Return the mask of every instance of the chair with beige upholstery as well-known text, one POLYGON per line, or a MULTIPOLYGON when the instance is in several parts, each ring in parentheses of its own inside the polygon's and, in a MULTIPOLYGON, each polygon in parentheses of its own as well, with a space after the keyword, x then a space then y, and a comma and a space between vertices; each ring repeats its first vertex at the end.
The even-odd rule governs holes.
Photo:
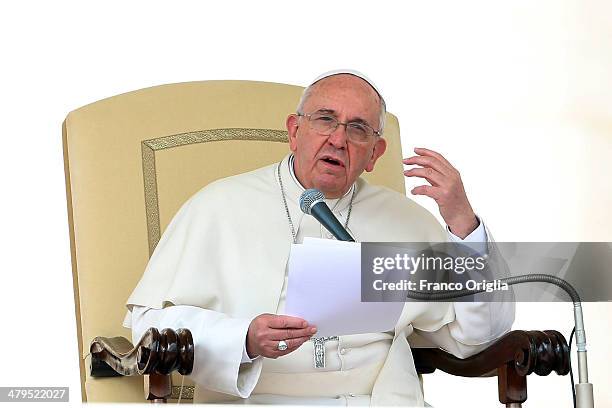
MULTIPOLYGON (((164 85, 131 92, 99 101, 69 113, 63 125, 63 140, 70 235, 83 401, 141 402, 156 396, 143 395, 143 378, 141 369, 118 370, 115 360, 127 357, 132 344, 125 339, 103 340, 118 337, 131 338, 131 333, 122 327, 126 300, 142 275, 147 262, 163 231, 183 202, 208 183, 227 176, 245 172, 278 161, 288 152, 287 135, 284 125, 286 116, 295 110, 302 88, 283 84, 243 81, 208 81, 164 85), (113 377, 95 376, 101 359, 127 376, 113 377), (96 358, 92 367, 90 349, 96 358), (90 346, 97 336, 96 346, 90 346)), ((439 350, 421 350, 427 354, 414 353, 419 372, 431 372, 438 368, 456 375, 477 376, 494 371, 500 377, 500 401, 504 403, 521 402, 526 398, 525 376, 538 368, 536 363, 545 357, 550 365, 551 357, 556 363, 539 371, 546 374, 553 370, 561 374, 567 374, 567 345, 563 336, 555 332, 524 332, 514 331, 505 337, 495 346, 467 360, 458 360, 439 350), (543 342, 549 345, 541 357, 536 350, 543 342)), ((385 185, 404 194, 398 120, 389 113, 384 135, 388 142, 387 152, 378 163, 376 171, 365 176, 372 183, 385 185)), ((166 391, 160 398, 176 398, 181 380, 175 371, 171 397, 166 391)), ((189 399, 194 387, 187 381, 181 398, 189 399)), ((132 354, 142 358, 145 349, 159 341, 150 341, 132 354)))

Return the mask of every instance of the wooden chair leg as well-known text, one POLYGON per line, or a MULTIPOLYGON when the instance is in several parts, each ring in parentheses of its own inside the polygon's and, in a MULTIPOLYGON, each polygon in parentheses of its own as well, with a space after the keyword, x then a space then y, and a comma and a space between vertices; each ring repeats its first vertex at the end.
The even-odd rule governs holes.
POLYGON ((527 398, 527 383, 526 376, 519 375, 514 367, 514 362, 510 362, 498 369, 498 383, 499 401, 508 408, 520 408, 527 398))
POLYGON ((145 398, 152 403, 166 403, 172 392, 171 379, 171 375, 153 374, 145 376, 145 398))

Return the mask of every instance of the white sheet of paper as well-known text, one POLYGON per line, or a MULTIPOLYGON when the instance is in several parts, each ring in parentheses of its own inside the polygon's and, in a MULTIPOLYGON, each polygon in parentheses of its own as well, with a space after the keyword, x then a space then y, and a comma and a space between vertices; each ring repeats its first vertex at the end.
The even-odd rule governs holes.
POLYGON ((318 328, 317 337, 378 332, 393 330, 405 305, 401 302, 361 302, 360 244, 331 240, 308 238, 301 244, 292 245, 290 257, 287 294, 284 314, 301 317, 318 328))

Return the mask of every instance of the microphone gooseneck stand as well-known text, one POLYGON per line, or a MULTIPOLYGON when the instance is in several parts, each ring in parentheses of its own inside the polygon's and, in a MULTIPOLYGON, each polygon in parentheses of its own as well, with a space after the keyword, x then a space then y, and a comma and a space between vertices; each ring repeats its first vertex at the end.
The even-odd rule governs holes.
MULTIPOLYGON (((499 279, 499 283, 504 283, 511 285, 526 283, 540 282, 549 283, 557 286, 564 290, 570 297, 574 305, 574 312, 576 341, 578 368, 579 382, 575 386, 573 392, 575 392, 574 406, 577 408, 594 408, 593 385, 588 380, 588 375, 586 341, 580 296, 573 286, 563 279, 557 277, 552 275, 542 274, 534 274, 532 275, 522 275, 499 279)), ((407 297, 418 300, 448 300, 484 292, 487 289, 466 289, 458 291, 407 291, 407 297)))

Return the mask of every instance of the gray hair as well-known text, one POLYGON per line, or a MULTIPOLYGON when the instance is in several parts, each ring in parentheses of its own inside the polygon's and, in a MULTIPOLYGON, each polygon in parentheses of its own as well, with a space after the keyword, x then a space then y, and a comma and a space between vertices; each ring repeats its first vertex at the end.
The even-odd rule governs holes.
MULTIPOLYGON (((380 103, 379 104, 380 111, 379 118, 379 128, 378 130, 381 135, 383 134, 385 124, 386 116, 386 104, 381 94, 373 87, 366 81, 362 77, 356 76, 363 80, 374 89, 379 98, 380 103)), ((302 94, 298 104, 296 112, 299 113, 304 113, 303 108, 306 102, 311 95, 314 89, 315 85, 319 83, 323 78, 316 81, 305 88, 302 94)))

